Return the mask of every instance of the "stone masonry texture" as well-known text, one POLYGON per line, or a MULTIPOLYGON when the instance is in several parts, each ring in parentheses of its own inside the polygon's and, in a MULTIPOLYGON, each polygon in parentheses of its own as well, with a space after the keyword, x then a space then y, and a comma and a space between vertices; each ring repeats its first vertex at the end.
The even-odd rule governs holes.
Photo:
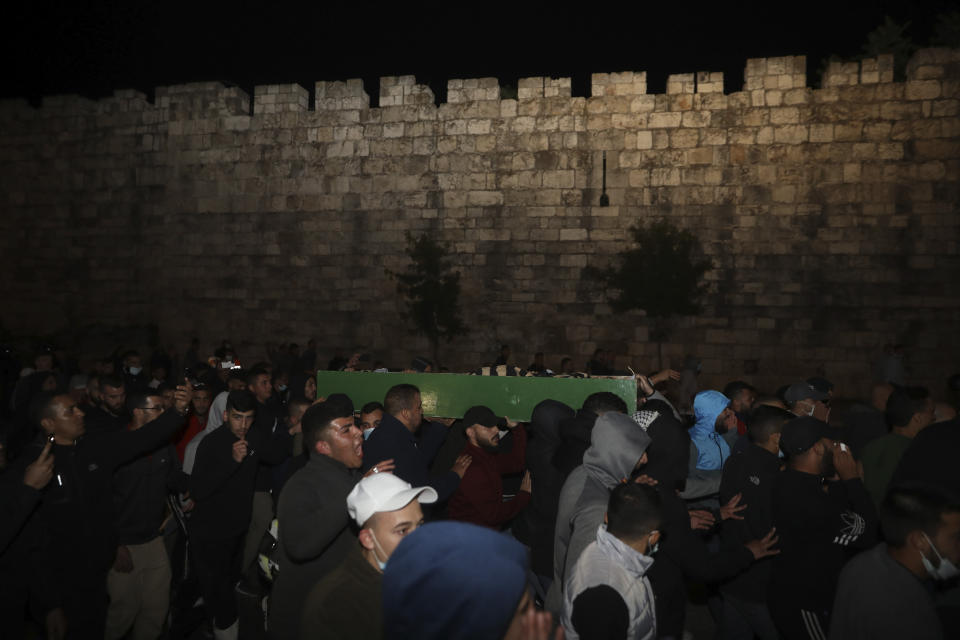
POLYGON ((2 325, 15 335, 56 335, 81 352, 86 328, 157 324, 162 341, 183 345, 195 334, 207 345, 227 336, 257 352, 265 341, 317 339, 323 353, 360 344, 386 363, 401 365, 429 349, 400 316, 404 305, 388 272, 406 268, 404 232, 427 233, 448 244, 463 284, 462 305, 471 333, 442 347, 443 361, 456 371, 492 360, 499 343, 511 343, 520 365, 540 349, 554 365, 566 354, 582 365, 597 346, 617 351, 618 365, 653 370, 657 354, 644 313, 612 314, 598 285, 581 274, 586 265, 604 266, 628 244, 631 224, 662 217, 696 233, 714 264, 702 315, 678 319, 663 352, 670 365, 689 352, 703 359, 702 387, 741 377, 769 389, 802 376, 825 374, 849 395, 867 392, 878 351, 886 341, 904 343, 914 379, 939 390, 960 359, 960 215, 960 51, 928 48, 909 62, 906 82, 894 82, 892 58, 831 65, 819 89, 808 88, 803 56, 747 60, 744 90, 724 95, 722 73, 700 72, 669 76, 666 95, 649 95, 645 72, 596 73, 589 98, 572 97, 569 78, 520 79, 515 99, 502 99, 497 79, 450 79, 444 105, 411 76, 381 78, 378 108, 371 108, 361 80, 316 83, 312 110, 309 91, 298 85, 257 86, 253 95, 212 82, 157 88, 153 102, 130 90, 96 102, 73 96, 49 97, 36 109, 19 100, 0 103, 0 226, 2 325), (610 207, 599 207, 604 152, 610 207))

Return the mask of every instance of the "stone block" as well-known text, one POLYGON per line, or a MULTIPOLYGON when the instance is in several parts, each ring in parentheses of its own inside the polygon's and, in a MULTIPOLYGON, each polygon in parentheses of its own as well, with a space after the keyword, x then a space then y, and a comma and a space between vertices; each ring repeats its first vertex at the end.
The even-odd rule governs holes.
POLYGON ((668 112, 666 113, 650 113, 648 120, 648 127, 652 129, 655 128, 674 128, 680 126, 682 119, 682 114, 677 112, 668 112))
POLYGON ((695 129, 682 129, 670 132, 671 147, 676 148, 691 148, 697 146, 699 139, 699 132, 695 129))
POLYGON ((808 126, 804 125, 785 125, 773 128, 774 140, 779 143, 792 144, 799 144, 807 141, 809 136, 808 126))
POLYGON ((912 81, 908 81, 905 86, 905 98, 908 100, 928 100, 935 99, 941 96, 941 82, 938 80, 916 80, 912 81))
MULTIPOLYGON (((560 241, 584 241, 588 239, 588 233, 586 229, 578 228, 568 228, 564 229, 560 229, 560 233, 559 237, 560 241)), ((575 266, 581 266, 580 264, 575 266)))

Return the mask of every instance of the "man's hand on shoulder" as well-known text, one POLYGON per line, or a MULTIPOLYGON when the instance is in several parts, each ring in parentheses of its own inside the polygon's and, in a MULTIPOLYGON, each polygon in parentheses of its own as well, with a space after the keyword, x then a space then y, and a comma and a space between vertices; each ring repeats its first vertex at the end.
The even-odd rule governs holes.
POLYGON ((470 465, 472 461, 472 456, 464 454, 458 457, 453 465, 452 470, 462 479, 464 476, 467 469, 470 465))

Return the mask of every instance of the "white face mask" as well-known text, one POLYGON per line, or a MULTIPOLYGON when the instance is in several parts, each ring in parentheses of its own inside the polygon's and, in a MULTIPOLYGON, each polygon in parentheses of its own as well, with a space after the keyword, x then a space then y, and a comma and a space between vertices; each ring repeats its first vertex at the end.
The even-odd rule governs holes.
POLYGON ((655 542, 651 542, 649 538, 652 538, 652 533, 648 539, 648 545, 647 550, 645 555, 652 556, 658 552, 659 546, 659 537, 655 542))
POLYGON ((386 560, 381 561, 377 553, 377 548, 384 556, 388 555, 383 552, 383 550, 377 539, 372 529, 368 529, 370 535, 374 543, 374 548, 373 552, 379 568, 382 573, 385 569, 386 565, 386 560))
POLYGON ((363 436, 364 440, 367 440, 375 429, 374 427, 370 427, 368 428, 364 428, 362 431, 363 436))
POLYGON ((929 538, 923 533, 924 537, 930 545, 930 547, 939 560, 939 565, 935 568, 931 562, 921 551, 921 557, 924 568, 933 579, 943 581, 948 580, 960 573, 955 565, 948 559, 943 557, 929 538))
POLYGON ((285 392, 287 389, 287 385, 278 385, 278 391, 281 392, 285 392))
POLYGON ((142 367, 137 367, 131 366, 127 368, 130 375, 136 376, 142 371, 142 367))

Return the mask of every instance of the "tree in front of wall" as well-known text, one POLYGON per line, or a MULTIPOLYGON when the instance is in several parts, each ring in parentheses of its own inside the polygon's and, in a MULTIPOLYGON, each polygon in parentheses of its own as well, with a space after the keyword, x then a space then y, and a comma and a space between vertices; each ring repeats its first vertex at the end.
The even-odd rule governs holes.
POLYGON ((669 336, 672 323, 677 316, 697 314, 701 309, 699 301, 707 286, 702 277, 713 267, 712 261, 704 256, 700 242, 692 232, 678 228, 663 218, 645 224, 639 223, 630 228, 633 244, 619 253, 611 266, 602 269, 587 267, 584 274, 601 282, 606 287, 608 303, 615 312, 622 312, 637 309, 645 311, 652 322, 651 338, 657 342, 659 367, 663 369, 662 344, 669 336))
POLYGON ((397 280, 397 291, 404 299, 406 307, 405 317, 412 323, 416 333, 427 338, 430 344, 435 367, 439 366, 439 349, 441 341, 449 342, 455 337, 466 333, 466 327, 461 317, 459 305, 460 287, 460 273, 453 270, 449 258, 449 247, 439 243, 429 233, 414 237, 408 231, 406 235, 407 245, 405 252, 412 262, 404 272, 386 272, 397 280))

